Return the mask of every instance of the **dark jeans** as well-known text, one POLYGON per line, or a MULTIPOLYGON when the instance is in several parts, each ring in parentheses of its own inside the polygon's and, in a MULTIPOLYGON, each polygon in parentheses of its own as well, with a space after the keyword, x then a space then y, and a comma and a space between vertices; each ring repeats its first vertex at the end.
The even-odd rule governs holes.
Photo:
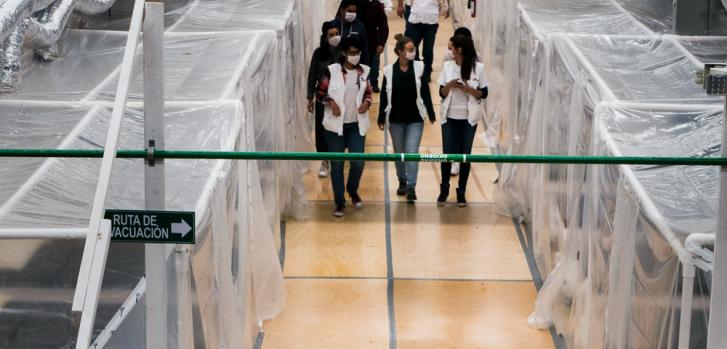
MULTIPOLYGON (((466 120, 456 120, 448 118, 446 123, 442 127, 443 153, 448 154, 471 154, 477 125, 473 126, 466 120)), ((460 190, 465 190, 467 185, 468 178, 470 171, 471 164, 462 162, 460 166, 459 181, 458 185, 460 190)), ((444 161, 441 165, 441 170, 442 184, 449 184, 451 175, 451 168, 452 164, 444 161)))
POLYGON ((325 135, 325 129, 322 123, 324 115, 324 106, 320 102, 316 101, 315 106, 315 143, 317 152, 328 152, 328 148, 325 135))
MULTIPOLYGON (((325 133, 329 151, 334 152, 344 152, 347 147, 349 153, 364 153, 365 137, 360 135, 359 130, 358 123, 351 123, 343 125, 343 137, 326 129, 325 133)), ((335 203, 341 206, 345 204, 344 189, 344 180, 343 161, 331 161, 331 180, 335 203)), ((345 187, 350 195, 357 194, 364 167, 364 161, 350 161, 350 168, 347 183, 345 187)))
POLYGON ((380 59, 381 55, 374 52, 372 52, 372 55, 370 68, 371 68, 369 76, 369 80, 372 86, 379 86, 378 82, 380 66, 380 59))
MULTIPOLYGON (((426 24, 418 23, 414 24, 407 21, 405 32, 405 36, 410 37, 419 52, 419 45, 423 42, 422 52, 424 67, 423 82, 429 83, 431 77, 433 60, 435 39, 439 24, 426 24)), ((417 59, 420 59, 418 52, 417 54, 417 59)))

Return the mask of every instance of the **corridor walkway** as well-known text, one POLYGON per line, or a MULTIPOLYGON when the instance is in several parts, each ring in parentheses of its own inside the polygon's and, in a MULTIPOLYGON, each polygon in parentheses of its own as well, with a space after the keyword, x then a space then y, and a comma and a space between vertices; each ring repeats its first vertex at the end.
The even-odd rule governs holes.
MULTIPOLYGON (((512 219, 498 214, 494 201, 496 169, 493 165, 474 165, 468 190, 469 207, 462 209, 451 203, 445 207, 437 207, 439 163, 421 163, 417 190, 419 201, 414 205, 408 204, 395 194, 397 182, 393 163, 366 162, 360 193, 366 206, 360 210, 347 208, 345 219, 332 218, 333 203, 329 179, 318 179, 316 161, 305 179, 310 202, 308 220, 285 222, 284 249, 284 272, 288 294, 287 308, 278 318, 264 323, 263 349, 326 348, 356 349, 361 348, 552 348, 550 332, 530 329, 527 325, 527 317, 533 308, 536 292, 512 219)), ((438 32, 433 79, 437 79, 452 28, 450 22, 443 19, 438 32)), ((440 126, 426 124, 422 152, 441 153, 440 126)), ((384 152, 384 134, 374 127, 366 137, 367 152, 384 152)), ((398 18, 391 18, 390 52, 394 34, 404 32, 404 21, 398 18)), ((476 140, 475 154, 490 153, 481 140, 476 140)), ((371 115, 373 125, 378 105, 373 105, 371 115)), ((439 99, 435 98, 437 113, 439 99)), ((433 85, 433 96, 438 96, 433 85)))

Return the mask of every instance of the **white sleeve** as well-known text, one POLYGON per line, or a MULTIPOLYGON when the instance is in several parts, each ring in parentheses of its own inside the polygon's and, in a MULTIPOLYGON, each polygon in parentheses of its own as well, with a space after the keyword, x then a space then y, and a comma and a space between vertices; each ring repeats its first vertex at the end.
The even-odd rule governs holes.
POLYGON ((446 61, 439 76, 438 82, 440 86, 445 86, 448 82, 446 74, 447 70, 447 63, 446 61))
POLYGON ((484 67, 484 65, 480 63, 477 63, 477 67, 479 68, 479 74, 478 78, 480 82, 480 84, 479 88, 481 89, 487 87, 488 87, 488 82, 484 67))

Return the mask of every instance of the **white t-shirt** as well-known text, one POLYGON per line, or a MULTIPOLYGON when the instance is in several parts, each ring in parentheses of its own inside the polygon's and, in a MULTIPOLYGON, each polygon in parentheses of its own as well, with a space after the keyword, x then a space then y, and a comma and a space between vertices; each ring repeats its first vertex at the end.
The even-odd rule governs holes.
POLYGON ((450 119, 461 120, 468 120, 468 95, 460 89, 451 89, 450 93, 452 96, 450 106, 448 110, 448 114, 446 117, 450 119))
POLYGON ((439 4, 439 0, 414 0, 411 6, 411 10, 408 22, 412 23, 433 24, 438 24, 439 18, 440 9, 439 4))
MULTIPOLYGON (((460 120, 468 120, 468 109, 467 107, 469 95, 464 92, 460 89, 453 88, 450 89, 451 99, 447 114, 449 114, 441 117, 460 120)), ((463 83, 464 83, 461 76, 461 67, 452 62, 453 69, 446 69, 447 63, 441 73, 438 82, 440 86, 445 86, 450 81, 456 79, 463 83)), ((477 82, 477 89, 482 89, 488 86, 487 78, 483 67, 481 63, 476 63, 470 75, 470 82, 477 82)))
POLYGON ((358 122, 358 109, 356 99, 358 92, 358 88, 357 84, 358 80, 358 71, 354 69, 355 70, 350 70, 346 69, 345 84, 345 89, 344 98, 345 108, 344 123, 353 123, 358 122))

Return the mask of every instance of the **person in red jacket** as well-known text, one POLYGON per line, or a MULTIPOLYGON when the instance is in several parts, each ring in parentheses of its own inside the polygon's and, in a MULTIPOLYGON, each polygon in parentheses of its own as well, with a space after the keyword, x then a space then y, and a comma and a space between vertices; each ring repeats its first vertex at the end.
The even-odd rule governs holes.
POLYGON ((384 6, 379 0, 359 0, 358 5, 358 16, 365 26, 367 37, 364 39, 367 40, 367 46, 369 49, 369 60, 366 64, 370 66, 371 70, 369 77, 373 92, 380 92, 378 81, 380 64, 380 57, 384 50, 385 45, 388 39, 389 33, 388 21, 384 6))

